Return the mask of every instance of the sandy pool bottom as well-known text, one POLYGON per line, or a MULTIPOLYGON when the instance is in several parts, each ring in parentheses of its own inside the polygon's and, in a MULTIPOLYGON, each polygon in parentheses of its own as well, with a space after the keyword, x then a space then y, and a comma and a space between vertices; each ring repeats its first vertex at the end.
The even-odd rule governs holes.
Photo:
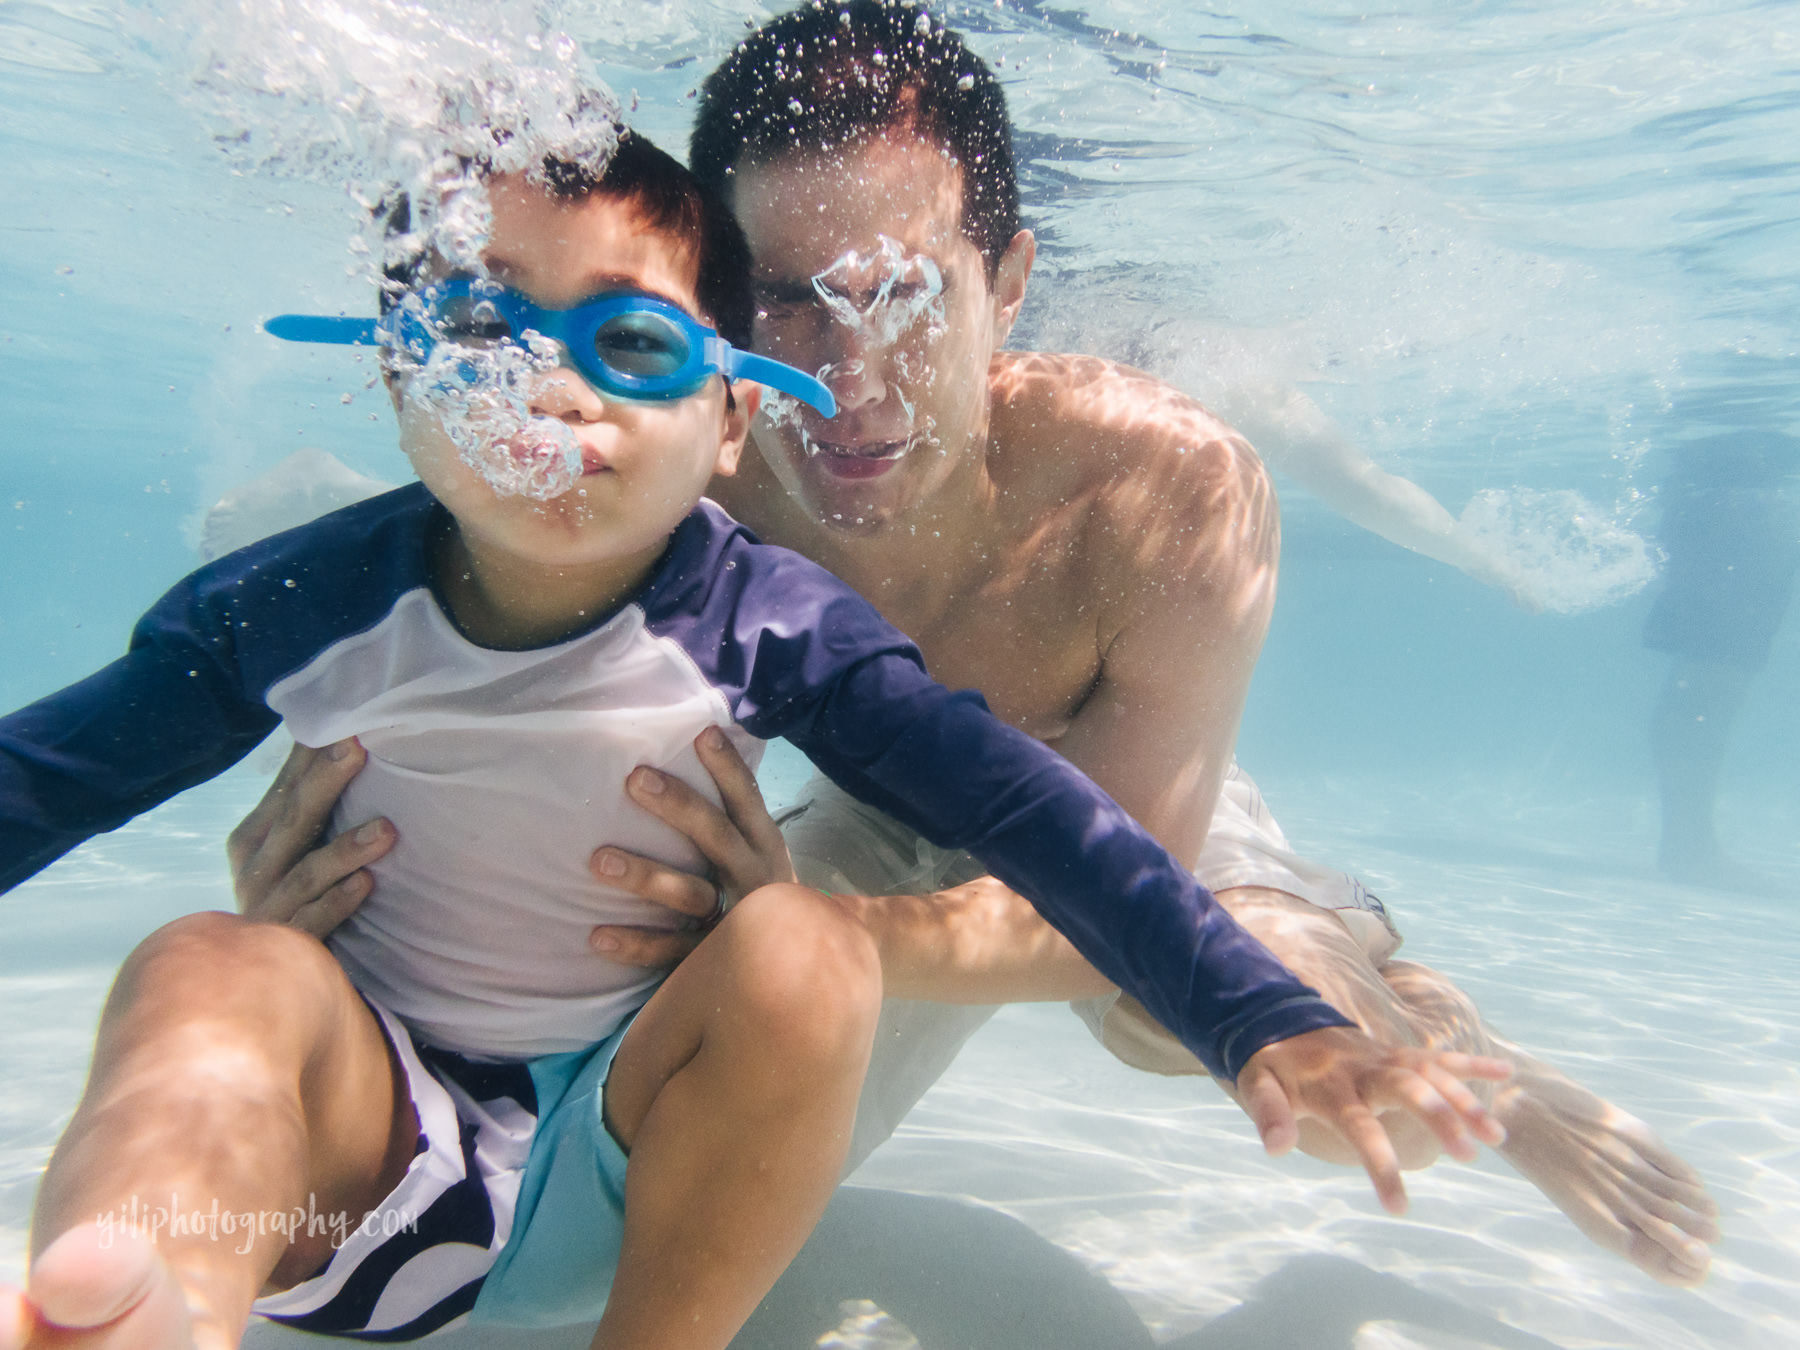
MULTIPOLYGON (((1110 1059, 1061 1005, 1007 1008, 985 1028, 892 1140, 853 1178, 859 1186, 982 1204, 1018 1222, 970 1227, 960 1205, 894 1201, 895 1233, 959 1258, 984 1289, 979 1301, 922 1272, 911 1289, 901 1257, 864 1291, 847 1282, 838 1327, 792 1342, 851 1350, 1013 1346, 1052 1280, 1058 1300, 1121 1301, 1144 1327, 1113 1342, 1263 1350, 1501 1347, 1784 1350, 1800 1344, 1800 946, 1793 927, 1800 860, 1778 850, 1747 859, 1782 879, 1786 894, 1746 899, 1664 884, 1648 874, 1649 824, 1642 803, 1620 799, 1524 807, 1492 791, 1446 785, 1398 798, 1382 784, 1340 781, 1270 791, 1291 838, 1320 858, 1357 871, 1392 905, 1407 936, 1406 955, 1454 975, 1498 1028, 1649 1122, 1704 1174, 1723 1208, 1725 1233, 1710 1280, 1698 1291, 1668 1291, 1586 1243, 1564 1217, 1494 1157, 1411 1176, 1412 1213, 1402 1221, 1383 1215, 1362 1177, 1301 1158, 1267 1160, 1235 1108, 1206 1084, 1142 1076, 1110 1059)), ((35 1180, 81 1089, 94 1021, 115 965, 144 933, 184 911, 230 906, 220 840, 267 781, 240 770, 85 848, 10 896, 0 976, 0 1083, 0 1278, 19 1278, 35 1180)), ((446 1334, 444 1344, 585 1346, 585 1330, 529 1336, 446 1334)), ((302 1339, 263 1324, 247 1343, 269 1349, 302 1339)), ((1766 839, 1791 840, 1793 821, 1767 806, 1766 839)))

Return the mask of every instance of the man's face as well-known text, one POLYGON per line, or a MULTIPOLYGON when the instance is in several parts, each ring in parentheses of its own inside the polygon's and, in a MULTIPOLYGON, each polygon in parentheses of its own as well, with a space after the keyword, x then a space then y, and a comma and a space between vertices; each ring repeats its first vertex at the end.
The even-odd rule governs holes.
POLYGON ((985 435, 988 405, 987 369, 1011 319, 990 293, 981 253, 962 231, 962 170, 939 146, 898 130, 825 153, 800 153, 737 168, 732 202, 755 256, 756 350, 817 375, 833 390, 841 411, 829 421, 803 405, 779 406, 755 425, 754 440, 772 470, 809 516, 833 530, 869 534, 900 519, 939 489, 985 435))
MULTIPOLYGON (((566 363, 561 364, 551 358, 523 382, 525 417, 475 425, 475 443, 459 446, 446 428, 446 415, 458 411, 423 395, 421 376, 397 388, 402 445, 422 480, 454 516, 471 547, 488 546, 518 558, 552 566, 578 566, 655 549, 698 499, 712 473, 734 471, 746 414, 756 406, 740 392, 736 412, 727 412, 724 382, 716 376, 688 398, 639 403, 603 396, 566 363), (561 436, 565 428, 579 448, 581 473, 569 490, 546 502, 495 490, 515 449, 521 454, 532 436, 561 436)), ((652 295, 697 314, 692 264, 667 237, 645 227, 631 203, 596 194, 574 201, 559 200, 520 179, 503 177, 491 183, 492 237, 483 257, 491 278, 547 309, 568 309, 602 293, 624 291, 652 295)))

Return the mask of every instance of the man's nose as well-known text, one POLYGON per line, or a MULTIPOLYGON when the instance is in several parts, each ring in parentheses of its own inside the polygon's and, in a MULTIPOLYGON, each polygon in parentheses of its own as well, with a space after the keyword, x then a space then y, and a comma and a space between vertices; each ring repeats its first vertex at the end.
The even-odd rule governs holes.
POLYGON ((879 404, 887 394, 887 365, 890 352, 869 340, 864 333, 844 331, 832 345, 828 363, 819 370, 819 378, 830 390, 838 404, 840 413, 879 404))

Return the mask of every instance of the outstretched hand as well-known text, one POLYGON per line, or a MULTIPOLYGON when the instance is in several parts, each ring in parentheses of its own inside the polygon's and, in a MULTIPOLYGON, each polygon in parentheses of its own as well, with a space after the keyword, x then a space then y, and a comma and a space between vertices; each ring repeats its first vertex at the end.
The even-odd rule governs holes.
POLYGON ((722 809, 676 778, 644 766, 633 771, 625 784, 633 801, 691 840, 713 869, 714 879, 687 873, 611 846, 596 850, 588 865, 597 880, 684 916, 687 924, 674 930, 605 925, 594 929, 589 940, 595 952, 622 963, 658 970, 671 970, 695 948, 729 907, 760 886, 797 880, 781 830, 767 809, 754 775, 727 738, 717 727, 704 730, 694 743, 699 759, 721 793, 722 809))
POLYGON ((1264 1047, 1251 1058, 1237 1079, 1237 1093, 1271 1156, 1281 1156, 1296 1146, 1301 1118, 1313 1118, 1342 1136, 1360 1158, 1385 1209, 1396 1215, 1406 1212, 1407 1200, 1395 1148, 1378 1116, 1385 1111, 1402 1110, 1424 1123, 1452 1156, 1467 1162, 1476 1156, 1476 1139, 1495 1147, 1505 1140, 1504 1129, 1463 1080, 1502 1081, 1511 1075, 1511 1065, 1492 1058, 1412 1047, 1384 1048, 1358 1029, 1335 1027, 1312 1031, 1264 1047))
POLYGON ((392 849, 397 834, 384 818, 371 821, 323 841, 336 801, 367 760, 362 746, 352 738, 318 749, 296 745, 270 788, 251 812, 227 837, 227 852, 239 911, 249 919, 292 926, 322 939, 354 912, 373 889, 373 876, 365 869, 392 849))

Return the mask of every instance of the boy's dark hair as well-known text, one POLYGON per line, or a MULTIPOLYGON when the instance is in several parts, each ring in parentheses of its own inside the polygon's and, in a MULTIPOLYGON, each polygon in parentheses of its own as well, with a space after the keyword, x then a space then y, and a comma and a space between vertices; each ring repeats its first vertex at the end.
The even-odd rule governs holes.
MULTIPOLYGON (((703 314, 733 346, 748 347, 754 315, 749 249, 740 227, 717 193, 703 185, 686 167, 641 135, 621 127, 616 147, 599 176, 573 161, 547 156, 542 165, 544 183, 553 197, 574 202, 595 194, 630 203, 648 228, 678 244, 695 269, 695 295, 703 314)), ((382 312, 416 282, 425 257, 419 254, 389 265, 383 272, 390 285, 383 287, 382 312)), ((390 237, 407 234, 411 228, 411 202, 401 193, 389 208, 385 228, 390 237)))
POLYGON ((690 142, 690 162, 701 183, 729 200, 731 176, 741 162, 762 163, 794 150, 827 151, 860 136, 899 128, 948 148, 961 167, 963 188, 962 230, 983 255, 991 284, 1004 251, 1019 228, 1019 198, 1009 122, 1003 93, 989 68, 917 0, 811 0, 749 35, 704 82, 690 142))

